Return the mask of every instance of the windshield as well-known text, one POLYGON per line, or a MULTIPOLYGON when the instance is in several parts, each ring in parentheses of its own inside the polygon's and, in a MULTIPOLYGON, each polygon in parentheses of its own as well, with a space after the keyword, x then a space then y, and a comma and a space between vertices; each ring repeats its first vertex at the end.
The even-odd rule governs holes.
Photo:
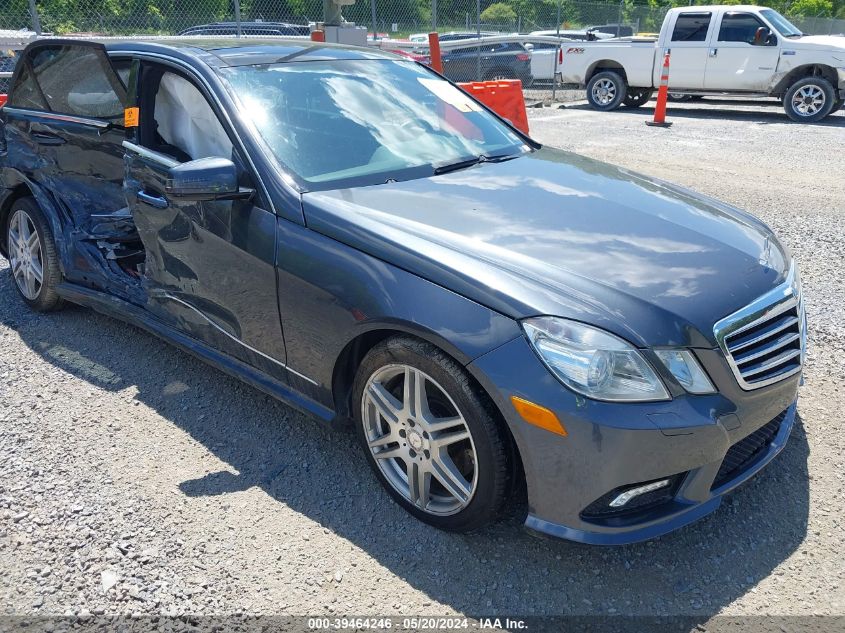
POLYGON ((790 37, 801 36, 802 32, 787 19, 775 10, 769 9, 764 9, 760 12, 778 32, 785 37, 790 37))
POLYGON ((251 122, 279 162, 311 190, 367 185, 430 176, 442 166, 473 158, 499 158, 531 151, 522 138, 474 102, 462 91, 413 62, 386 60, 343 60, 339 61, 314 61, 226 68, 222 70, 239 102, 242 115, 251 122))

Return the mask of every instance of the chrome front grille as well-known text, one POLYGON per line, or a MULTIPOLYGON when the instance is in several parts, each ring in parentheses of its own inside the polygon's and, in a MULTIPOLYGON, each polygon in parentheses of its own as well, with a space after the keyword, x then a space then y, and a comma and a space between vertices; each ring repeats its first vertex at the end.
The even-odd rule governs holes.
POLYGON ((801 371, 805 348, 805 318, 796 271, 792 268, 785 283, 737 312, 719 321, 714 328, 716 338, 729 363, 740 386, 746 390, 756 389, 784 379, 801 371))

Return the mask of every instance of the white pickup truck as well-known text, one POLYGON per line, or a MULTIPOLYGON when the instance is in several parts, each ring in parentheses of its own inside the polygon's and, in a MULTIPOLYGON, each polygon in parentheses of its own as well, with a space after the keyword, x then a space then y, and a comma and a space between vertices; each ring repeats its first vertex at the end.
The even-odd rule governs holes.
POLYGON ((819 121, 841 107, 845 98, 845 36, 805 36, 785 18, 772 9, 758 6, 733 5, 729 6, 692 6, 672 9, 666 15, 658 39, 631 38, 579 43, 565 46, 561 71, 563 83, 586 86, 589 104, 598 110, 612 110, 622 105, 638 107, 646 102, 659 82, 665 53, 670 52, 669 90, 673 93, 696 96, 733 94, 754 97, 776 97, 782 100, 787 115, 797 122, 819 121))

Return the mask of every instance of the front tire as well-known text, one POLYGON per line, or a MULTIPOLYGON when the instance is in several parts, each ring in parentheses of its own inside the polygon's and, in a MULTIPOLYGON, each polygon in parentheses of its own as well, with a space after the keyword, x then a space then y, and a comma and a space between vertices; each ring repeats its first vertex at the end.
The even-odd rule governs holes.
POLYGON ((649 101, 653 93, 650 89, 638 88, 629 88, 623 101, 624 106, 631 108, 636 108, 640 107, 649 101))
POLYGON ((410 337, 400 336, 385 340, 370 351, 360 365, 353 387, 353 409, 358 438, 377 477, 395 501, 419 520, 446 531, 467 532, 480 528, 499 518, 507 506, 512 486, 510 444, 497 423, 497 414, 488 397, 477 387, 459 364, 433 345, 410 337))
POLYGON ((783 97, 783 104, 785 112, 793 121, 805 123, 821 121, 832 112, 836 102, 836 96, 833 86, 824 77, 804 77, 791 85, 783 97))
POLYGON ((56 289, 62 278, 58 257, 52 232, 44 215, 37 203, 32 197, 23 197, 14 201, 9 212, 5 235, 11 271, 15 286, 24 301, 34 310, 45 313, 63 307, 63 301, 56 289))
POLYGON ((601 111, 608 111, 616 109, 621 105, 627 94, 627 86, 625 80, 618 73, 611 71, 604 71, 596 74, 591 78, 586 87, 587 99, 590 105, 595 109, 601 111))

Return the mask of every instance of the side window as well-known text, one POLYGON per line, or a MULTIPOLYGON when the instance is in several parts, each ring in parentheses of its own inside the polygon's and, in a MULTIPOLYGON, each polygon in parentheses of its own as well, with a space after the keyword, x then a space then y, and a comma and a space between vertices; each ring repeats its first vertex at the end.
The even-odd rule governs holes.
POLYGON ((8 103, 10 106, 41 110, 47 110, 49 109, 38 88, 33 74, 30 69, 29 65, 22 64, 15 81, 8 103))
POLYGON ((707 34, 711 18, 711 13, 707 12, 699 12, 695 13, 681 13, 677 18, 673 32, 671 41, 678 42, 692 42, 705 41, 707 34))
POLYGON ((48 110, 54 112, 94 118, 122 118, 125 98, 125 88, 119 81, 101 48, 77 45, 50 45, 37 47, 26 53, 21 62, 22 67, 10 98, 10 105, 48 110))
POLYGON ((755 15, 747 13, 731 12, 724 15, 721 23, 718 37, 718 41, 727 42, 744 42, 750 44, 754 44, 757 29, 765 26, 755 15))
POLYGON ((153 114, 155 133, 147 137, 153 140, 151 149, 172 155, 182 162, 207 157, 232 158, 233 144, 211 106, 200 91, 191 81, 173 72, 163 72, 155 97, 153 114))
POLYGON ((125 89, 128 88, 130 71, 132 63, 131 60, 126 59, 112 60, 112 66, 119 78, 125 89))

